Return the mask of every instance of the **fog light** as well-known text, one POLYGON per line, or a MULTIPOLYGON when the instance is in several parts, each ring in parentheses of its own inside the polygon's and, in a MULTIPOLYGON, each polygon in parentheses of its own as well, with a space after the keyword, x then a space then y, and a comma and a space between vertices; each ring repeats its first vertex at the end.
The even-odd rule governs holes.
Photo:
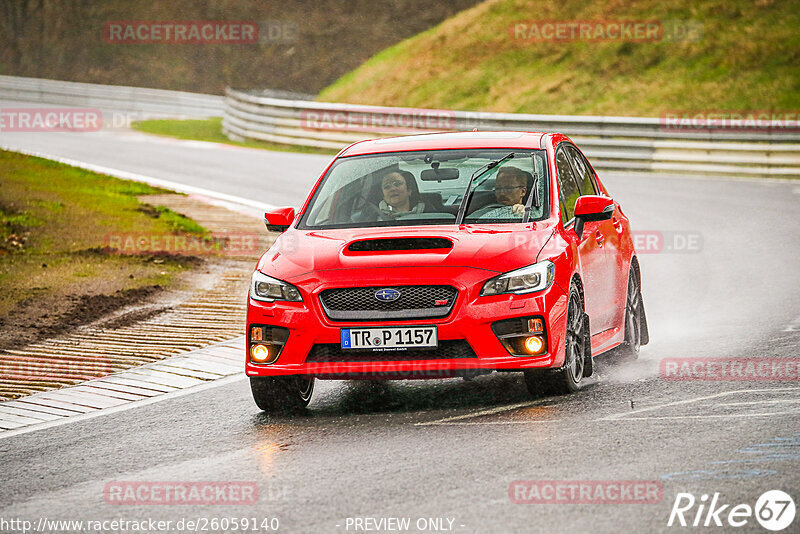
POLYGON ((531 354, 536 354, 542 351, 544 347, 544 343, 543 339, 539 336, 532 336, 525 339, 524 345, 527 352, 531 354))
POLYGON ((258 344, 251 347, 251 360, 258 363, 263 363, 268 361, 270 357, 270 352, 268 347, 262 344, 258 344))
POLYGON ((520 357, 541 356, 547 353, 548 346, 545 322, 543 316, 531 316, 506 319, 492 323, 492 330, 509 354, 520 357))
POLYGON ((283 327, 264 325, 249 325, 249 346, 248 350, 249 360, 250 364, 267 365, 275 363, 279 358, 286 343, 289 337, 289 330, 283 327))

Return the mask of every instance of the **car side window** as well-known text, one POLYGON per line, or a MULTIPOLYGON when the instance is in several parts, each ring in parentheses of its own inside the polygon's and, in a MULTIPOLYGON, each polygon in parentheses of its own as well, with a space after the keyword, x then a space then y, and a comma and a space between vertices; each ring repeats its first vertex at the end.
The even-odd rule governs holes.
POLYGON ((582 196, 585 195, 597 195, 597 191, 593 179, 593 174, 588 164, 578 150, 572 146, 567 146, 565 149, 573 166, 576 175, 576 179, 582 196))
POLYGON ((573 171, 568 159, 567 153, 563 147, 559 147, 556 153, 556 164, 558 175, 558 185, 563 207, 562 212, 563 223, 565 224, 573 218, 575 204, 580 194, 580 190, 577 186, 573 171))

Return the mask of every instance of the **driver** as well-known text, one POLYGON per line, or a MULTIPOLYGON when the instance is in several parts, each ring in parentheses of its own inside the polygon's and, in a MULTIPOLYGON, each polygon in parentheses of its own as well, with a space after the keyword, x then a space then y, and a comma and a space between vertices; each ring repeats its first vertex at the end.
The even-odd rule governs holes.
POLYGON ((379 208, 384 215, 391 217, 395 217, 399 215, 414 214, 421 214, 425 208, 424 204, 420 199, 415 180, 412 174, 408 171, 396 170, 390 172, 383 176, 381 186, 383 197, 379 204, 379 208))
POLYGON ((510 166, 499 169, 494 186, 494 192, 496 203, 490 204, 473 212, 469 217, 479 217, 488 219, 517 218, 522 218, 524 211, 523 200, 527 192, 527 179, 525 173, 517 167, 510 166))

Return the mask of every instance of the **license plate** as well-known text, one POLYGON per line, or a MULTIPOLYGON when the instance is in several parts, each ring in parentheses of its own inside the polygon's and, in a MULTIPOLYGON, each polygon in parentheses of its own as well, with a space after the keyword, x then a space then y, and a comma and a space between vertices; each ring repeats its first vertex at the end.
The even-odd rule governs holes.
POLYGON ((437 328, 433 325, 423 327, 401 327, 379 328, 359 328, 341 329, 341 347, 344 349, 401 350, 409 348, 434 348, 438 346, 437 328))

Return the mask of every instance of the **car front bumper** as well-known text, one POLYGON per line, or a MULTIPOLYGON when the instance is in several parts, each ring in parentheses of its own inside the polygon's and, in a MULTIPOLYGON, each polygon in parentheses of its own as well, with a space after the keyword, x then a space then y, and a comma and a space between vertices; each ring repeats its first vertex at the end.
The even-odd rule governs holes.
POLYGON ((322 378, 431 378, 451 376, 481 370, 520 370, 563 366, 567 300, 567 294, 555 283, 544 291, 522 295, 478 296, 483 283, 497 273, 480 269, 448 268, 412 269, 399 277, 397 269, 377 269, 359 273, 343 272, 311 273, 301 280, 292 282, 301 290, 304 302, 265 302, 249 299, 247 317, 248 337, 253 325, 282 327, 289 329, 289 335, 276 361, 271 364, 255 364, 245 355, 247 376, 312 375, 322 378), (358 286, 449 285, 458 288, 458 295, 449 316, 438 319, 375 321, 331 321, 320 305, 319 294, 327 288, 355 287, 354 279, 358 286), (369 361, 306 361, 315 344, 341 345, 341 328, 373 328, 436 325, 440 344, 446 341, 466 341, 477 357, 448 358, 442 350, 432 348, 430 358, 410 359, 390 359, 394 353, 373 353, 369 361), (491 328, 494 322, 519 317, 540 317, 544 320, 547 352, 536 356, 515 356, 509 353, 491 328))

